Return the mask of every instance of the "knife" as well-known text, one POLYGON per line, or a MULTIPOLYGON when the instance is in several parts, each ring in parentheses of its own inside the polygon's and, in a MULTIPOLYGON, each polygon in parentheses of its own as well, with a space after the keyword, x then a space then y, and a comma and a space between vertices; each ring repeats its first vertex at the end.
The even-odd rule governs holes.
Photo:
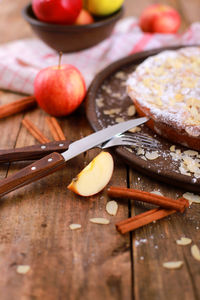
POLYGON ((149 118, 144 117, 132 120, 131 120, 110 126, 94 133, 70 144, 68 150, 62 153, 54 152, 33 163, 12 175, 0 181, 0 197, 14 190, 33 182, 42 178, 57 171, 65 166, 66 161, 67 161, 92 148, 97 146, 101 143, 107 141, 117 134, 120 134, 134 127, 142 124, 149 120, 147 119, 149 118))
POLYGON ((33 146, 28 146, 12 149, 6 149, 0 150, 0 163, 5 163, 12 162, 16 161, 37 160, 55 151, 61 153, 68 149, 70 142, 71 141, 66 140, 63 140, 59 141, 55 141, 41 144, 31 145, 33 146))

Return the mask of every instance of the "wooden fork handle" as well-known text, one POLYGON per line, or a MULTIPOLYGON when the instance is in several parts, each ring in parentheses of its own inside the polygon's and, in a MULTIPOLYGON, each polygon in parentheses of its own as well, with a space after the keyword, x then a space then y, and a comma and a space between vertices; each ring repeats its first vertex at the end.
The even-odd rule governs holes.
POLYGON ((54 152, 50 154, 22 169, 13 175, 10 176, 0 181, 0 196, 2 196, 10 192, 28 184, 40 179, 64 167, 65 165, 65 161, 62 155, 56 152, 54 152))

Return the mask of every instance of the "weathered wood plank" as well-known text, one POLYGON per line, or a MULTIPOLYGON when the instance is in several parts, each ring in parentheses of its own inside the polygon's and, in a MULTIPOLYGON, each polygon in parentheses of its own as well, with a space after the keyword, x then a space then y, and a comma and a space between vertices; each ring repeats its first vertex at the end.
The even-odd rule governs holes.
MULTIPOLYGON (((136 231, 133 235, 133 267, 134 289, 135 299, 186 299, 199 299, 200 293, 198 282, 200 274, 199 263, 191 256, 190 249, 191 246, 178 246, 175 241, 184 235, 192 238, 193 242, 198 244, 199 228, 199 206, 193 204, 192 208, 187 210, 183 217, 181 214, 176 214, 154 224, 145 227, 136 231), (162 262, 172 260, 184 260, 184 266, 179 270, 167 270, 162 267, 162 262)), ((151 180, 131 170, 130 177, 130 187, 148 191, 157 190, 161 191, 164 195, 176 198, 182 192, 151 180)), ((181 13, 182 19, 181 31, 185 30, 190 23, 199 20, 198 13, 200 6, 199 1, 194 0, 187 3, 184 1, 159 1, 173 6, 181 13)), ((138 2, 136 9, 133 1, 127 1, 129 6, 129 14, 131 15, 134 8, 138 17, 142 10, 147 5, 146 1, 138 2)), ((137 214, 145 210, 144 209, 132 206, 132 214, 137 214)))
POLYGON ((18 0, 14 1, 10 0, 5 0, 7 1, 1 1, 0 4, 0 18, 1 22, 0 29, 0 44, 15 40, 32 36, 34 36, 34 35, 30 27, 26 25, 28 24, 26 22, 22 17, 21 12, 24 6, 28 4, 31 1, 23 0, 18 0))
MULTIPOLYGON (((23 113, 20 114, 16 115, 15 115, 11 117, 0 119, 1 136, 0 147, 2 149, 10 148, 14 148, 16 144, 16 142, 20 129, 20 123, 23 117, 23 113)), ((7 92, 3 91, 5 92, 0 92, 0 105, 2 105, 13 101, 19 99, 23 95, 17 95, 7 92)), ((8 169, 9 165, 7 164, 4 164, 0 165, 0 177, 3 178, 6 176, 8 169)))
POLYGON ((183 17, 187 22, 189 24, 195 22, 199 22, 199 16, 200 4, 199 0, 193 0, 188 3, 187 2, 183 0, 179 0, 178 2, 178 6, 183 17))
MULTIPOLYGON (((128 216, 127 207, 122 204, 119 205, 119 211, 116 217, 109 216, 105 210, 107 199, 105 192, 86 199, 76 196, 65 188, 71 180, 100 150, 92 150, 67 163, 67 168, 55 174, 12 193, 6 196, 2 202, 0 213, 1 226, 0 237, 4 251, 9 253, 1 267, 4 268, 12 263, 12 271, 7 270, 6 274, 0 282, 0 291, 5 299, 11 299, 14 290, 18 296, 26 294, 28 299, 32 297, 38 299, 64 299, 68 294, 68 299, 108 299, 131 299, 131 278, 129 238, 120 236, 115 229, 114 223, 128 216), (31 272, 23 277, 15 272, 18 263, 31 265, 31 272), (88 221, 93 217, 105 217, 109 219, 111 224, 104 226, 93 224, 88 221), (68 225, 72 223, 79 223, 83 226, 80 231, 71 231, 68 225), (13 259, 12 249, 18 249, 13 259), (26 255, 19 259, 22 252, 26 255), (4 283, 9 281, 9 287, 4 283)), ((73 140, 93 132, 86 122, 83 109, 79 109, 79 111, 68 118, 58 119, 67 137, 73 140)), ((44 114, 41 110, 37 109, 26 115, 50 138, 44 119, 44 114)), ((35 142, 24 127, 22 128, 17 139, 17 147, 35 142)), ((112 183, 126 183, 126 170, 123 165, 116 168, 112 183)), ((10 169, 8 175, 24 164, 16 163, 10 169)))
MULTIPOLYGON (((199 246, 199 220, 200 210, 198 204, 193 204, 184 214, 178 213, 137 230, 133 234, 133 265, 134 281, 135 299, 177 299, 181 296, 181 299, 198 299, 200 296, 200 291, 198 281, 200 278, 200 270, 199 263, 191 256, 191 245, 185 246, 176 245, 176 241, 184 236, 191 238, 193 244, 197 243, 199 246), (183 268, 176 270, 168 270, 162 267, 163 262, 172 261, 178 261, 180 260, 184 262, 183 268)), ((163 195, 171 197, 175 199, 179 196, 183 194, 183 191, 161 184, 134 172, 130 172, 130 186, 137 189, 141 189, 150 192, 155 190, 160 191, 163 195)), ((132 202, 132 215, 137 214, 151 207, 145 204, 142 208, 132 202)))
MULTIPOLYGON (((8 195, 1 200, 0 207, 0 268, 3 275, 0 279, 0 298, 5 300, 16 299, 98 299, 131 299, 132 295, 131 278, 131 270, 133 274, 135 299, 191 299, 200 299, 199 280, 199 263, 192 258, 190 252, 190 246, 181 247, 176 245, 175 240, 184 235, 192 238, 194 243, 199 243, 198 235, 199 219, 199 207, 195 204, 183 217, 177 214, 155 224, 147 226, 133 234, 133 240, 129 239, 129 235, 123 236, 117 233, 114 226, 115 222, 128 217, 128 210, 127 203, 120 203, 117 217, 110 217, 105 211, 107 196, 103 193, 86 200, 76 196, 67 190, 66 186, 75 175, 97 154, 99 150, 92 150, 87 153, 79 156, 68 163, 66 168, 40 181, 23 188, 8 195), (184 259, 184 265, 182 269, 174 271, 164 270, 161 263, 165 260, 184 259), (102 216, 109 218, 112 224, 103 226, 89 223, 89 217, 102 216), (16 266, 20 264, 26 264, 31 266, 31 270, 25 275, 16 274, 16 266), (70 231, 68 225, 73 222, 82 223, 82 229, 78 231, 70 231), (131 259, 133 255, 132 270, 131 269, 131 259)), ((21 10, 28 0, 0 1, 0 43, 4 43, 12 40, 34 36, 30 28, 21 17, 21 10), (12 24, 9 28, 6 24, 12 24)), ((21 124, 22 114, 0 121, 2 133, 0 143, 1 148, 30 145, 36 142, 21 124)), ((90 133, 91 129, 86 122, 83 107, 77 113, 59 120, 67 138, 74 140, 90 133)), ((172 5, 182 13, 183 17, 181 30, 185 29, 190 22, 198 20, 199 0, 191 0, 187 5, 184 1, 164 0, 160 2, 172 5)), ((174 197, 178 191, 155 182, 138 174, 132 170, 130 174, 130 186, 147 190, 160 189, 166 195, 174 197)), ((153 4, 152 0, 139 1, 125 0, 126 9, 125 16, 135 15, 139 16, 141 12, 148 4, 153 4)), ((115 157, 115 170, 111 183, 117 185, 127 185, 127 174, 125 166, 115 157)), ((44 121, 45 113, 37 109, 25 114, 51 139, 50 133, 44 121)), ((1 104, 14 100, 18 95, 1 93, 1 104)), ((17 163, 10 165, 9 174, 16 171, 28 163, 17 163)), ((5 177, 8 166, 0 166, 0 173, 1 178, 5 177)), ((131 210, 139 212, 139 208, 131 210)))

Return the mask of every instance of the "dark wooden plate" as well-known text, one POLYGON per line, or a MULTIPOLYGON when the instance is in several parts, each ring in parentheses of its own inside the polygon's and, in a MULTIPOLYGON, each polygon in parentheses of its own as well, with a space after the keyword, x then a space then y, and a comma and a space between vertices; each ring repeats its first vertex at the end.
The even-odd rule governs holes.
MULTIPOLYGON (((127 95, 125 85, 126 78, 143 60, 152 55, 154 55, 166 49, 177 49, 181 47, 175 47, 161 48, 138 53, 124 58, 110 65, 98 74, 93 81, 88 92, 86 102, 86 111, 87 117, 93 129, 96 131, 116 123, 121 120, 127 120, 134 117, 128 116, 128 107, 133 104, 131 99, 127 95)), ((131 147, 120 146, 115 148, 114 151, 131 166, 138 171, 163 182, 194 192, 200 192, 200 178, 194 177, 194 174, 190 173, 190 176, 181 174, 179 168, 180 168, 181 160, 176 161, 172 158, 170 148, 173 144, 157 135, 144 125, 138 134, 146 134, 159 143, 158 149, 159 157, 154 160, 145 160, 144 155, 137 155, 138 150, 131 147)), ((176 149, 180 149, 182 152, 189 149, 176 144, 176 149)), ((134 118, 138 116, 135 114, 134 118)))

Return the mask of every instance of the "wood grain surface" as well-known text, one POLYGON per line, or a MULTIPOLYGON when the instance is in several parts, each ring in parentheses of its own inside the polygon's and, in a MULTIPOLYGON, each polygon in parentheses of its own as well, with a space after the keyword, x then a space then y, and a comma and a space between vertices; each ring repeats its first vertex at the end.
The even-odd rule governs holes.
MULTIPOLYGON (((118 214, 114 217, 107 214, 105 208, 108 198, 105 191, 95 196, 84 199, 67 190, 67 186, 75 175, 96 156, 99 150, 91 150, 69 161, 65 169, 60 170, 56 173, 2 197, 0 204, 0 300, 67 300, 81 299, 88 300, 122 299, 149 300, 195 300, 200 299, 200 263, 191 256, 190 246, 178 246, 175 241, 183 236, 191 238, 194 244, 200 245, 199 234, 200 206, 195 204, 182 215, 178 213, 163 220, 144 227, 133 233, 122 236, 115 230, 115 223, 139 212, 144 211, 148 206, 140 206, 129 201, 119 203, 118 214), (184 264, 180 270, 167 270, 162 267, 162 262, 182 260, 184 264), (89 218, 104 217, 110 220, 110 225, 99 225, 90 223, 89 218), (17 265, 30 265, 30 271, 24 275, 17 273, 17 265), (68 226, 72 223, 81 223, 82 229, 75 231, 71 231, 68 226)), ((37 108, 24 113, 0 120, 1 135, 0 144, 1 149, 32 145, 37 143, 34 139, 21 124, 22 118, 29 117, 51 141, 52 138, 45 121, 46 114, 41 109, 37 108)), ((15 40, 34 36, 30 28, 22 18, 21 10, 28 0, 1 0, 0 5, 0 44, 15 40)), ((134 171, 114 156, 115 164, 115 170, 110 184, 131 187, 147 191, 158 190, 167 196, 176 198, 184 192, 159 183, 134 171)), ((58 119, 66 137, 71 140, 75 140, 93 132, 85 117, 84 104, 75 113, 66 118, 58 119)), ((167 0, 158 2, 172 5, 182 14, 182 24, 181 31, 184 31, 191 22, 199 21, 200 0, 167 0)), ((141 1, 131 0, 125 0, 126 16, 139 16, 142 10, 148 5, 159 1, 145 0, 141 1)), ((27 165, 27 161, 0 165, 0 179, 5 178, 27 165)), ((21 95, 14 94, 8 91, 0 91, 0 105, 19 99, 21 95)))

